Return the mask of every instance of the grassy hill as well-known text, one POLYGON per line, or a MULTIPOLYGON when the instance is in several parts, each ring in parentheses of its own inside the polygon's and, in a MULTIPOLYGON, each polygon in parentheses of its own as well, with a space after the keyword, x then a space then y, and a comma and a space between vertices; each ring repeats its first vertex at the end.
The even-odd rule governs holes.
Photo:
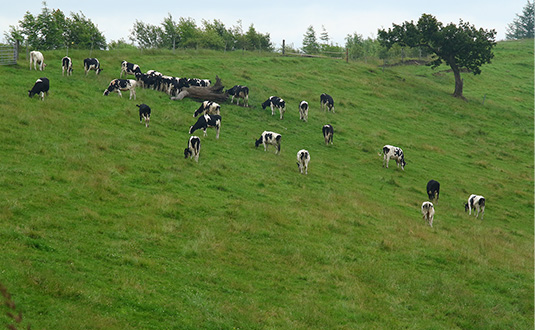
MULTIPOLYGON (((533 222, 534 126, 533 41, 499 42, 492 64, 484 66, 482 75, 464 74, 466 102, 453 98, 454 80, 447 67, 399 66, 383 69, 379 65, 254 53, 134 51, 93 52, 105 70, 99 75, 83 76, 82 61, 89 53, 73 50, 74 76, 61 77, 61 51, 45 52, 46 72, 30 71, 24 58, 17 66, 1 67, 0 127, 0 280, 7 288, 27 324, 36 329, 528 329, 533 328, 533 222), (199 163, 182 158, 198 103, 192 100, 172 101, 160 91, 137 90, 137 100, 101 95, 111 79, 118 78, 123 59, 168 75, 213 79, 218 75, 225 86, 249 85, 251 109, 223 103, 221 137, 216 141, 213 128, 203 138, 199 163), (427 199, 425 185, 432 178, 442 183, 433 229, 423 223, 419 205, 427 199), (254 146, 254 140, 266 129, 283 134, 281 156, 254 146), (404 172, 392 162, 387 170, 378 154, 385 143, 404 149, 407 165, 404 172), (471 193, 485 195, 487 203, 484 221, 467 215, 463 205, 471 193), (41 75, 51 79, 51 92, 44 102, 28 98, 27 91, 41 75), (272 94, 287 101, 287 113, 282 121, 259 105, 272 94), (295 160, 298 149, 309 149, 311 158, 308 176, 299 175, 295 160), (153 111, 149 129, 139 123, 135 104, 148 103, 153 111), (336 113, 323 113, 319 106, 319 95, 325 91, 335 98, 336 113), (335 128, 334 145, 325 147, 321 127, 328 122, 335 128), (308 124, 298 120, 298 103, 306 99, 311 107, 308 124)), ((11 322, 3 305, 0 325, 11 322)))

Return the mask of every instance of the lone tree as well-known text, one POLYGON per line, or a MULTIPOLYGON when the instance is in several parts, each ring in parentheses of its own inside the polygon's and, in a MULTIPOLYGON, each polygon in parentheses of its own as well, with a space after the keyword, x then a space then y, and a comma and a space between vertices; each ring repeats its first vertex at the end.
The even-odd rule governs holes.
POLYGON ((461 77, 461 70, 465 69, 476 75, 481 73, 480 66, 490 62, 494 55, 491 50, 496 44, 495 40, 496 30, 477 29, 472 25, 461 20, 458 26, 452 23, 445 26, 433 16, 428 14, 423 14, 416 24, 407 21, 400 25, 393 24, 393 28, 387 30, 378 30, 378 41, 389 50, 395 43, 403 47, 423 47, 429 49, 434 55, 433 61, 429 64, 433 69, 439 66, 444 62, 451 67, 455 78, 455 89, 453 96, 463 98, 463 81, 461 77))

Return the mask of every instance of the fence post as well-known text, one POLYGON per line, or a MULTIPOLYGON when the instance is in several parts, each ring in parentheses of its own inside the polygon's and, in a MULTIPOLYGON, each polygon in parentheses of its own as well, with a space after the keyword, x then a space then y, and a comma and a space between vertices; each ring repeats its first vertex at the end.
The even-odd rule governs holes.
POLYGON ((285 53, 285 41, 283 38, 282 45, 282 54, 284 57, 285 53))
POLYGON ((348 63, 349 56, 348 55, 348 48, 346 48, 346 55, 345 53, 346 57, 346 63, 348 63))

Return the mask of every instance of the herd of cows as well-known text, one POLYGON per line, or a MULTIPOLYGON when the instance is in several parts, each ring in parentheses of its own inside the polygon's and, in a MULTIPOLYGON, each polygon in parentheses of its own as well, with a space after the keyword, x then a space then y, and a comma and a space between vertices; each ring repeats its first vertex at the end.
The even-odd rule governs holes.
MULTIPOLYGON (((176 96, 182 88, 192 86, 209 87, 211 82, 206 79, 169 77, 153 70, 143 73, 138 65, 123 60, 121 67, 120 78, 129 74, 135 76, 137 80, 129 79, 113 79, 104 92, 105 97, 115 91, 122 97, 121 91, 130 91, 130 99, 136 99, 135 86, 162 91, 172 96, 176 96)), ((194 117, 200 116, 194 125, 190 126, 189 131, 190 137, 184 152, 185 158, 191 157, 198 163, 201 145, 201 138, 192 134, 197 130, 202 129, 205 137, 207 128, 216 128, 216 139, 218 139, 221 125, 220 105, 212 101, 204 101, 194 113, 194 117)), ((390 159, 396 160, 397 168, 401 167, 403 171, 406 164, 402 148, 386 144, 379 155, 383 155, 383 167, 388 167, 390 159)), ((280 154, 281 144, 281 134, 265 130, 255 142, 255 147, 263 145, 266 152, 269 144, 275 147, 275 154, 280 154)), ((482 221, 485 210, 485 198, 479 195, 471 194, 465 204, 465 210, 470 216, 473 210, 476 218, 481 214, 482 221)), ((281 97, 271 96, 262 105, 263 109, 270 107, 273 116, 278 109, 280 118, 282 121, 286 108, 286 103, 281 97)), ((248 106, 249 89, 245 86, 237 85, 225 91, 231 98, 231 104, 237 97, 237 105, 242 98, 244 106, 248 106)), ((45 77, 40 77, 29 92, 30 98, 38 94, 42 101, 48 93, 50 85, 49 80, 45 77)), ((297 152, 297 163, 300 174, 308 174, 308 166, 310 159, 310 154, 307 149, 302 149, 297 152)), ((38 70, 43 71, 46 66, 42 52, 32 51, 30 55, 30 69, 38 70)), ((421 210, 424 220, 432 227, 435 211, 433 203, 429 201, 422 202, 421 210)), ((85 58, 84 63, 84 72, 86 76, 93 69, 97 75, 102 71, 99 60, 95 58, 85 58)), ((429 180, 426 189, 430 201, 437 201, 439 197, 440 185, 436 180, 429 180)), ((334 99, 324 92, 320 97, 320 103, 322 111, 330 111, 334 113, 334 99)), ((149 127, 151 108, 145 104, 139 104, 139 110, 140 122, 145 122, 146 127, 149 127)), ((333 144, 334 128, 329 124, 325 124, 322 129, 326 145, 333 144)), ((72 60, 66 56, 62 58, 62 75, 72 75, 72 60)), ((302 101, 299 105, 299 119, 308 122, 308 102, 302 101)))

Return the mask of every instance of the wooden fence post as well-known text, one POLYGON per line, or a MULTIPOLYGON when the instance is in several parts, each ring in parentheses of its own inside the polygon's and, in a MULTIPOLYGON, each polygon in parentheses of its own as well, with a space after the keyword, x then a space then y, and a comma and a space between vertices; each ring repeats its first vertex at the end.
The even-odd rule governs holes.
POLYGON ((282 45, 282 54, 284 57, 285 53, 285 41, 283 38, 282 45))

